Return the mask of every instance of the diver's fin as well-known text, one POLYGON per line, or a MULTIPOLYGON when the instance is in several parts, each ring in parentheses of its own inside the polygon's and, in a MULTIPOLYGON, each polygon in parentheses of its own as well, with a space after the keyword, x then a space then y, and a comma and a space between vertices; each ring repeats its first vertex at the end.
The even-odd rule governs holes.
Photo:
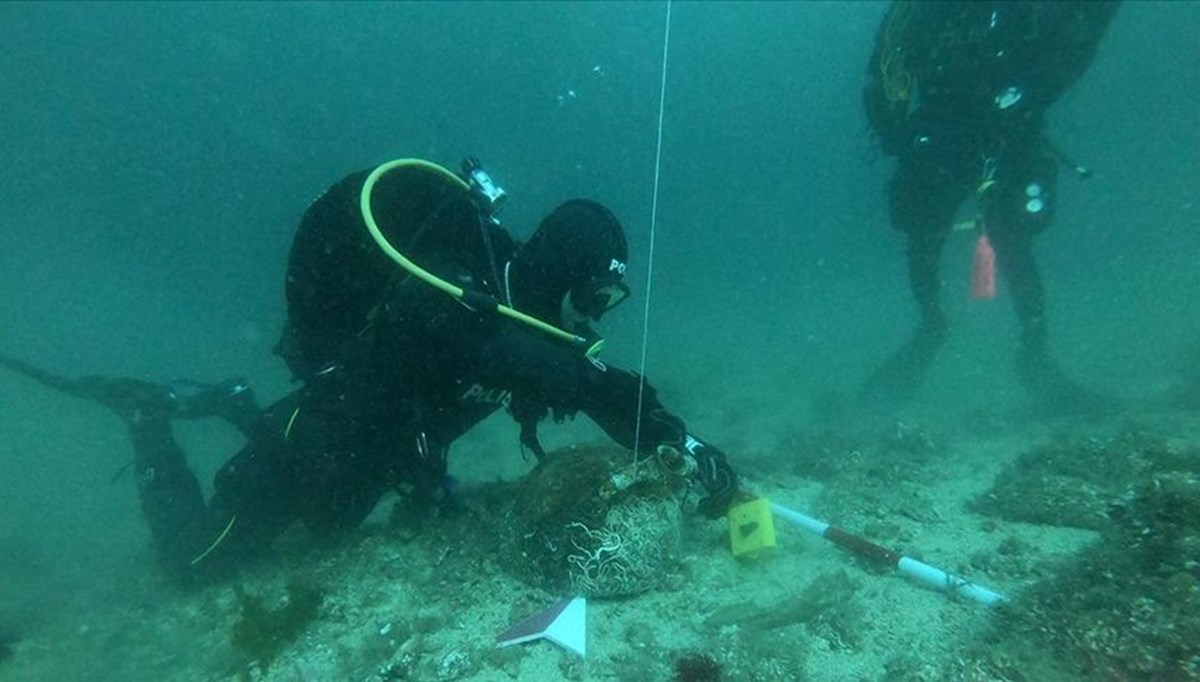
POLYGON ((115 410, 123 419, 136 421, 149 411, 160 411, 163 415, 172 412, 172 394, 167 387, 133 379, 90 376, 77 379, 69 379, 42 369, 20 360, 0 354, 0 365, 25 376, 43 385, 80 399, 90 400, 115 410))
POLYGON ((248 436, 252 434, 261 413, 253 391, 245 381, 237 379, 211 384, 182 380, 162 385, 136 379, 93 376, 71 379, 57 375, 6 355, 0 354, 0 366, 10 369, 48 387, 78 398, 92 401, 115 410, 124 420, 135 423, 148 414, 158 414, 175 419, 201 419, 211 417, 222 418, 248 436))
POLYGON ((4 367, 23 375, 48 387, 77 396, 76 381, 46 371, 20 360, 0 353, 0 366, 4 367))

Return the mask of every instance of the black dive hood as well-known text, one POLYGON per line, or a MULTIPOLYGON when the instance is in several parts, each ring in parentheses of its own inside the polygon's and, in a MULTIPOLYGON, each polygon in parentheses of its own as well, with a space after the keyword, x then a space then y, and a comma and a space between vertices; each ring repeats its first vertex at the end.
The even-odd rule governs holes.
POLYGON ((583 199, 574 199, 560 205, 544 218, 533 235, 518 251, 511 264, 510 282, 514 306, 544 320, 558 320, 562 300, 567 292, 622 282, 628 257, 628 248, 623 228, 612 212, 599 203, 583 199))

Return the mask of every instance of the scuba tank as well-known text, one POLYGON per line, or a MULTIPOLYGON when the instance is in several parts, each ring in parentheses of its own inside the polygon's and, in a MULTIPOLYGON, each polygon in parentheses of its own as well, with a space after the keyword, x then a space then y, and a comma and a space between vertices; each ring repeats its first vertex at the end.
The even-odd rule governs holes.
POLYGON ((389 284, 396 276, 405 276, 391 257, 381 249, 364 219, 363 188, 370 181, 369 211, 383 238, 420 268, 434 262, 452 262, 471 272, 486 274, 492 289, 497 283, 490 231, 499 229, 497 215, 507 196, 474 158, 463 161, 465 179, 434 163, 417 159, 404 159, 390 163, 386 173, 375 175, 373 169, 356 172, 336 183, 307 208, 294 238, 288 260, 286 280, 287 322, 275 352, 283 358, 297 378, 307 379, 334 367, 344 347, 368 326, 371 313, 389 284))

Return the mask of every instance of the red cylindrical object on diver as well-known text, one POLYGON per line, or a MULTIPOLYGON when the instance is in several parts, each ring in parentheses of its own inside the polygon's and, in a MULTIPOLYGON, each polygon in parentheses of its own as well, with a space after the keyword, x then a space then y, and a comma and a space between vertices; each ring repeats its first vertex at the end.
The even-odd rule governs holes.
POLYGON ((976 244, 974 252, 972 273, 971 290, 971 299, 991 299, 995 297, 995 254, 986 234, 981 234, 976 244))

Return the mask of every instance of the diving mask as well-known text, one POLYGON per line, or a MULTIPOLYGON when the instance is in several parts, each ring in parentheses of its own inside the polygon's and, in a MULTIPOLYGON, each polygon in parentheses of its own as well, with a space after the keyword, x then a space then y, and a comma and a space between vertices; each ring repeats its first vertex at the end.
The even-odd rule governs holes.
POLYGON ((598 321, 602 315, 614 308, 630 296, 630 288, 619 280, 608 279, 604 281, 591 280, 584 286, 572 287, 569 296, 571 305, 578 313, 594 321, 598 321))

